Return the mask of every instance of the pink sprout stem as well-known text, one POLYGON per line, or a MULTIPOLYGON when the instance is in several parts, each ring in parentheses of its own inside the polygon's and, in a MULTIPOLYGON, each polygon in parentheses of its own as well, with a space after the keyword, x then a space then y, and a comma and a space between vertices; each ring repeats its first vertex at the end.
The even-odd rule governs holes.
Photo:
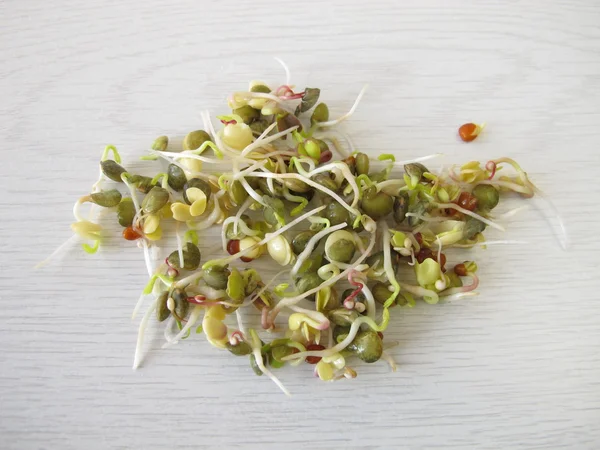
POLYGON ((486 163, 486 171, 487 169, 491 173, 488 179, 488 180, 492 180, 495 175, 497 167, 496 163, 492 160, 491 160, 486 163))
POLYGON ((451 295, 470 292, 474 290, 478 287, 479 283, 479 279, 477 275, 472 272, 467 272, 467 276, 471 277, 472 281, 471 285, 466 286, 447 289, 441 292, 439 295, 445 297, 451 295))
POLYGON ((269 313, 270 311, 268 307, 264 306, 261 311, 261 326, 266 330, 273 328, 273 324, 274 323, 269 320, 269 313))
POLYGON ((297 99, 301 99, 305 96, 305 92, 294 93, 290 86, 286 85, 283 85, 278 87, 275 91, 275 95, 282 98, 290 100, 297 99))
POLYGON ((354 299, 361 293, 364 286, 361 282, 354 281, 353 277, 357 271, 353 270, 348 273, 348 280, 350 284, 356 287, 356 288, 348 297, 344 299, 343 303, 345 308, 350 309, 354 309, 354 299))
POLYGON ((235 346, 236 345, 245 340, 245 338, 242 332, 238 330, 236 330, 231 334, 230 339, 230 344, 235 346))

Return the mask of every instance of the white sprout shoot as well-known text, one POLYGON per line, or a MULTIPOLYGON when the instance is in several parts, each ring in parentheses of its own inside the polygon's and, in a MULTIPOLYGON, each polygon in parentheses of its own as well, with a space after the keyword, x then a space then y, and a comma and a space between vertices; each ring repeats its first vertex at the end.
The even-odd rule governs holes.
POLYGON ((241 313, 239 308, 235 310, 236 318, 238 326, 239 331, 245 336, 246 336, 246 332, 245 328, 243 324, 241 313))
POLYGON ((235 219, 233 225, 233 232, 236 236, 238 233, 238 225, 241 221, 241 217, 246 210, 250 207, 252 203, 252 198, 248 197, 238 210, 235 216, 235 219))
POLYGON ((349 117, 354 113, 357 108, 359 103, 366 91, 369 85, 365 85, 361 90, 358 95, 352 107, 348 112, 337 119, 324 122, 319 122, 318 125, 320 127, 328 127, 336 125, 349 117))
POLYGON ((227 251, 227 239, 226 232, 227 228, 230 224, 237 223, 243 234, 247 236, 259 236, 261 232, 250 229, 246 223, 241 219, 237 222, 235 222, 236 218, 232 216, 226 219, 223 223, 223 227, 221 232, 222 244, 223 251, 227 251))
POLYGON ((400 291, 400 286, 396 279, 396 278, 391 261, 391 242, 390 235, 387 223, 383 220, 381 223, 382 242, 384 257, 384 269, 389 282, 390 282, 394 289, 393 294, 386 300, 385 304, 395 299, 400 291))
POLYGON ((291 74, 289 68, 285 62, 281 59, 277 57, 274 57, 275 60, 283 67, 285 74, 286 78, 286 82, 285 84, 289 86, 291 81, 291 74))
POLYGON ((442 209, 454 209, 464 214, 475 218, 493 228, 497 229, 501 231, 507 231, 504 227, 482 216, 460 206, 456 204, 452 203, 437 203, 436 206, 442 209))
POLYGON ((414 217, 422 221, 427 222, 445 222, 449 220, 448 217, 436 216, 426 216, 416 213, 412 213, 408 212, 404 215, 407 217, 414 217))
POLYGON ((168 162, 175 165, 192 176, 206 180, 217 183, 219 178, 213 175, 204 173, 205 172, 200 172, 190 171, 189 169, 182 165, 174 159, 166 155, 159 154, 159 156, 164 159, 168 162))
POLYGON ((553 213, 558 225, 559 231, 560 229, 560 234, 556 232, 556 229, 550 221, 548 217, 545 217, 551 227, 563 249, 567 250, 569 243, 569 239, 567 231, 563 220, 557 207, 545 193, 539 189, 535 187, 535 191, 540 198, 548 205, 553 213))
POLYGON ((329 319, 322 313, 317 311, 304 308, 294 305, 290 305, 289 309, 297 313, 300 313, 305 315, 316 322, 320 323, 322 325, 317 330, 323 330, 329 327, 329 319))
POLYGON ((420 286, 416 286, 404 283, 402 285, 402 289, 410 293, 421 297, 428 303, 432 304, 436 304, 439 300, 439 296, 435 291, 424 288, 420 286))
MULTIPOLYGON (((194 153, 198 150, 186 150, 179 153, 168 152, 164 151, 150 150, 150 153, 162 157, 168 161, 173 162, 182 159, 192 159, 204 162, 210 164, 227 164, 227 161, 223 159, 212 158, 199 155, 200 154, 194 153)), ((244 162, 253 162, 253 160, 248 159, 244 159, 244 162)))
POLYGON ((258 148, 289 134, 290 134, 298 128, 298 126, 294 126, 283 131, 277 133, 266 138, 256 140, 244 148, 245 149, 241 152, 241 156, 245 156, 252 151, 258 148))
POLYGON ((529 209, 529 205, 522 205, 522 206, 515 208, 497 216, 490 216, 493 220, 502 221, 512 217, 522 211, 529 209))
POLYGON ((322 239, 329 234, 342 229, 348 225, 345 223, 341 223, 332 227, 326 228, 320 231, 310 238, 306 245, 305 249, 299 254, 293 267, 292 266, 291 275, 293 278, 302 266, 309 256, 311 255, 314 248, 317 244, 322 239))
POLYGON ((452 244, 451 247, 456 248, 471 248, 477 246, 485 247, 489 245, 528 245, 529 243, 528 241, 516 240, 494 240, 488 241, 478 242, 470 244, 452 244))
POLYGON ((255 330, 251 329, 249 330, 250 336, 250 343, 256 363, 260 370, 272 380, 282 391, 286 396, 291 396, 290 392, 289 392, 276 376, 271 373, 265 366, 263 361, 261 349, 261 342, 255 330))
POLYGON ((347 144, 350 154, 356 153, 356 147, 353 140, 350 135, 340 130, 330 129, 326 131, 318 131, 315 134, 315 138, 326 140, 333 142, 340 155, 344 158, 348 157, 349 155, 340 143, 336 136, 341 136, 347 144))
POLYGON ((359 272, 354 275, 354 279, 360 279, 363 285, 362 291, 361 291, 365 298, 366 304, 367 316, 373 319, 375 319, 376 310, 376 306, 374 298, 372 293, 370 289, 368 288, 365 275, 359 272))
POLYGON ((185 336, 188 331, 191 327, 195 325, 204 309, 201 305, 196 305, 192 310, 192 311, 187 319, 187 321, 180 331, 171 341, 167 341, 162 347, 163 349, 177 343, 181 338, 185 336))
MULTIPOLYGON (((267 206, 262 198, 248 183, 243 177, 240 177, 239 180, 240 182, 251 197, 257 202, 262 205, 266 207, 267 206)), ((248 176, 252 177, 255 172, 248 174, 248 176)))
POLYGON ((172 341, 177 334, 179 330, 178 329, 175 333, 173 329, 177 327, 175 327, 176 321, 173 315, 170 315, 165 324, 164 337, 166 342, 172 341))
POLYGON ((354 198, 351 206, 355 208, 359 200, 360 195, 360 191, 356 182, 355 178, 350 171, 346 163, 340 162, 335 162, 333 163, 327 164, 315 169, 310 172, 306 172, 301 168, 297 166, 299 174, 300 174, 308 178, 320 173, 324 172, 331 171, 335 168, 340 170, 344 177, 352 188, 354 192, 354 198))
POLYGON ((175 232, 178 254, 180 267, 184 268, 184 261, 183 248, 182 241, 181 237, 179 233, 180 223, 179 221, 176 221, 175 232))
POLYGON ((269 161, 265 158, 264 160, 260 161, 257 162, 243 170, 239 171, 233 175, 232 180, 233 181, 237 180, 258 169, 262 169, 266 164, 269 161))
POLYGON ((364 253, 365 249, 364 243, 362 239, 358 234, 357 232, 353 231, 352 233, 354 240, 355 243, 358 249, 361 253, 364 253))
POLYGON ((331 263, 321 266, 317 271, 317 273, 321 279, 326 280, 330 279, 330 278, 338 276, 340 274, 340 270, 338 267, 336 262, 331 262, 331 263))
MULTIPOLYGON (((128 188, 130 192, 131 198, 135 208, 136 215, 139 215, 141 210, 139 202, 134 188, 129 182, 127 173, 122 173, 121 178, 124 183, 128 188)), ((148 245, 147 240, 143 235, 140 240, 142 244, 145 262, 149 278, 154 272, 154 268, 149 253, 148 245)))
POLYGON ((403 166, 407 164, 424 162, 433 159, 444 156, 444 153, 436 153, 421 157, 409 159, 410 160, 397 161, 385 160, 383 161, 376 159, 371 158, 371 162, 375 164, 384 164, 388 165, 391 164, 395 166, 403 166))

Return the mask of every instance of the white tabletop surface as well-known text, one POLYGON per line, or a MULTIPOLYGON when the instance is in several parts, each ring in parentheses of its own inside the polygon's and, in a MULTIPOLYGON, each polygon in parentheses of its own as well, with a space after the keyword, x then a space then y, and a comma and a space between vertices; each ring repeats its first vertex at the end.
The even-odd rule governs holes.
POLYGON ((252 2, 64 1, 8 1, 0 2, 0 81, 1 179, 0 449, 364 448, 593 449, 600 448, 600 238, 600 4, 596 1, 356 1, 252 2), (215 350, 199 336, 166 350, 160 350, 161 332, 150 343, 152 351, 140 370, 131 370, 137 323, 128 319, 147 274, 139 250, 116 239, 93 258, 74 248, 66 259, 37 272, 31 268, 68 237, 73 199, 88 192, 97 175, 98 156, 106 143, 115 143, 129 162, 137 158, 158 134, 180 137, 199 126, 201 111, 226 112, 225 96, 255 78, 282 84, 285 76, 274 55, 288 62, 295 85, 319 86, 334 115, 347 111, 363 84, 371 85, 355 115, 343 126, 362 151, 391 152, 404 159, 442 151, 447 156, 431 165, 507 156, 516 158, 560 209, 570 235, 570 249, 564 253, 542 213, 549 211, 543 202, 507 221, 506 238, 528 242, 466 252, 479 262, 482 279, 479 298, 394 311, 386 339, 401 344, 391 351, 400 368, 393 374, 385 363, 358 366, 358 379, 334 383, 318 382, 307 367, 279 372, 293 396, 287 399, 266 377, 256 377, 243 360, 215 350), (456 127, 467 121, 488 122, 479 140, 467 145, 456 139, 456 127))

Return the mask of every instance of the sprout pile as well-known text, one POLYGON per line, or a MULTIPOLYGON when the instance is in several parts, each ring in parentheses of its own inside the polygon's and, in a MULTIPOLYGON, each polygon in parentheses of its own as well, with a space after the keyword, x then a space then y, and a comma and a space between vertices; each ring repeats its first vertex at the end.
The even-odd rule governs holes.
MULTIPOLYGON (((503 157, 482 163, 476 161, 435 171, 422 164, 436 155, 400 162, 391 154, 373 156, 356 150, 350 137, 335 127, 354 112, 364 92, 364 88, 348 113, 333 119, 315 87, 297 91, 289 83, 289 72, 286 84, 274 88, 261 81, 251 82, 247 91, 235 92, 227 100, 232 113, 216 117, 221 123, 216 128, 207 112, 202 114, 203 129, 189 132, 180 148, 174 148, 166 136, 158 137, 143 158, 160 171, 152 177, 132 173, 123 164, 115 147, 109 145, 101 156, 99 181, 75 204, 73 229, 89 254, 98 251, 105 228, 81 214, 81 205, 89 202, 115 214, 125 240, 136 241, 143 251, 149 278, 134 311, 134 317, 146 304, 139 328, 134 367, 141 363, 144 333, 153 316, 165 326, 166 347, 195 334, 203 334, 212 346, 247 359, 254 373, 268 376, 287 394, 286 390, 273 372, 285 365, 314 364, 314 374, 325 381, 357 377, 356 363, 386 361, 395 370, 384 336, 393 308, 412 308, 418 300, 430 304, 475 295, 479 282, 476 262, 459 260, 451 265, 444 251, 449 248, 465 249, 489 244, 482 235, 487 228, 504 229, 502 222, 515 211, 500 216, 494 213, 505 193, 512 192, 528 198, 539 192, 516 161, 503 157), (221 228, 221 252, 202 256, 198 242, 209 227, 221 228), (279 271, 274 277, 264 278, 253 266, 257 259, 270 259, 279 271), (177 241, 156 268, 158 250, 170 236, 177 241)), ((482 130, 470 125, 460 131, 464 141, 482 130)))

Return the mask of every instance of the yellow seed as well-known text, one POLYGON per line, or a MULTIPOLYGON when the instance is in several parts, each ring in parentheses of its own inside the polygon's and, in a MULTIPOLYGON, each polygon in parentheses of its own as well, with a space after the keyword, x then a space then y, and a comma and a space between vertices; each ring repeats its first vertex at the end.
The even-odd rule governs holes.
POLYGON ((211 317, 205 317, 202 324, 202 328, 207 337, 211 339, 219 340, 224 338, 227 334, 227 326, 223 322, 218 320, 211 317))
POLYGON ((334 371, 331 365, 321 360, 316 366, 316 370, 317 374, 321 380, 325 381, 329 381, 333 379, 334 375, 334 371))
POLYGON ((173 217, 169 202, 168 204, 167 202, 161 209, 158 214, 159 214, 161 218, 168 219, 173 217))
POLYGON ((242 150, 253 141, 253 136, 252 131, 249 126, 243 123, 237 123, 235 124, 230 124, 225 127, 223 131, 223 142, 227 145, 233 148, 238 150, 242 150))
POLYGON ((196 187, 191 187, 186 190, 186 195, 189 201, 192 203, 202 198, 206 199, 206 196, 202 190, 196 187))
POLYGON ((190 214, 193 216, 199 216, 205 212, 207 204, 207 199, 205 194, 202 190, 198 188, 193 187, 186 190, 186 195, 188 199, 192 204, 190 208, 190 214))
POLYGON ((158 227, 154 232, 149 234, 145 234, 146 238, 150 240, 155 241, 160 240, 162 237, 162 229, 159 225, 158 227))
POLYGON ((293 331, 299 329, 301 325, 305 320, 306 318, 305 314, 299 313, 294 313, 289 316, 288 321, 288 325, 289 329, 293 331))
POLYGON ((186 204, 180 202, 176 202, 171 205, 171 209, 173 216, 175 220, 183 222, 188 221, 194 219, 190 212, 190 206, 186 204))
POLYGON ((302 326, 302 334, 305 340, 309 341, 311 336, 311 330, 307 323, 303 323, 302 326))
POLYGON ((187 158, 182 158, 180 161, 181 164, 188 173, 201 172, 203 166, 202 161, 198 160, 199 159, 187 158))
POLYGON ((438 197, 442 203, 446 203, 450 201, 450 198, 448 193, 445 188, 439 188, 439 189, 437 192, 438 197))
POLYGON ((154 233, 156 231, 160 224, 160 219, 158 215, 156 214, 150 214, 145 218, 143 226, 143 231, 146 235, 154 233))
POLYGON ((203 200, 199 200, 193 203, 190 207, 190 214, 195 217, 202 215, 205 212, 206 208, 206 201, 205 199, 203 200))
MULTIPOLYGON (((241 239, 239 243, 240 251, 244 251, 261 241, 258 237, 249 237, 251 236, 241 239)), ((265 250, 265 246, 261 245, 256 247, 244 255, 245 257, 253 259, 257 259, 263 254, 265 250)))
POLYGON ((340 369, 344 367, 345 365, 345 359, 341 354, 337 353, 331 356, 323 357, 324 362, 332 364, 336 369, 340 369))
POLYGON ((291 247, 289 243, 284 237, 280 235, 274 239, 270 240, 267 244, 267 248, 270 255, 277 263, 283 266, 290 264, 293 254, 291 247))
POLYGON ((205 316, 209 317, 222 321, 226 318, 226 314, 224 310, 221 305, 217 305, 208 308, 206 313, 205 316))

